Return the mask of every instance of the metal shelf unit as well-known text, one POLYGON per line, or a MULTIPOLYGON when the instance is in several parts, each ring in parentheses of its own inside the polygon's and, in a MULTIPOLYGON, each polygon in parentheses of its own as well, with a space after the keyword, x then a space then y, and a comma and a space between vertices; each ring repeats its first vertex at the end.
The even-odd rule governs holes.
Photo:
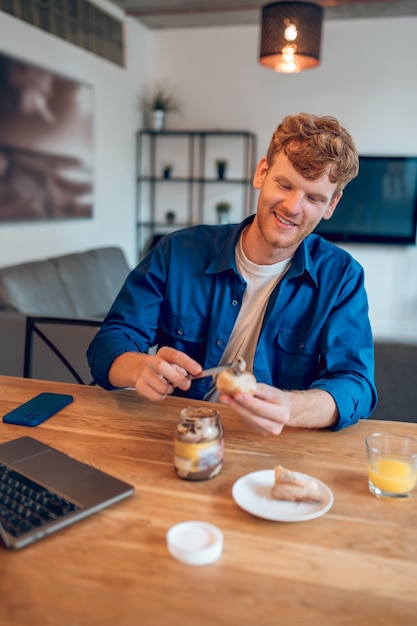
POLYGON ((255 166, 256 140, 255 135, 249 131, 197 130, 169 130, 165 131, 141 130, 137 136, 137 245, 138 259, 142 258, 161 236, 176 229, 203 223, 217 223, 216 204, 226 201, 231 207, 229 221, 237 222, 254 212, 254 193, 252 182, 255 166), (227 161, 226 176, 220 177, 217 167, 217 160, 227 161))

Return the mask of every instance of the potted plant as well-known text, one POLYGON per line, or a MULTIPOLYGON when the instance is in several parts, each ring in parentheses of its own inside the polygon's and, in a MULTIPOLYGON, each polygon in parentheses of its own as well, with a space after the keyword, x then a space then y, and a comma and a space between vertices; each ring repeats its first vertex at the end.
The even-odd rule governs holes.
POLYGON ((145 116, 145 123, 148 128, 158 131, 162 131, 165 127, 166 113, 180 110, 179 109, 179 104, 171 89, 166 85, 162 83, 157 83, 150 94, 142 96, 141 101, 142 106, 145 116))
POLYGON ((227 161, 223 159, 217 159, 216 161, 217 175, 219 180, 223 180, 225 178, 227 165, 227 161))
POLYGON ((216 204, 216 208, 218 223, 220 224, 224 224, 229 223, 229 215, 231 207, 231 204, 228 202, 224 202, 224 201, 216 204))
POLYGON ((162 174, 164 179, 170 179, 173 167, 172 164, 168 163, 162 165, 162 174))
POLYGON ((176 214, 174 211, 170 210, 168 210, 165 215, 166 222, 171 225, 174 224, 176 218, 176 214))

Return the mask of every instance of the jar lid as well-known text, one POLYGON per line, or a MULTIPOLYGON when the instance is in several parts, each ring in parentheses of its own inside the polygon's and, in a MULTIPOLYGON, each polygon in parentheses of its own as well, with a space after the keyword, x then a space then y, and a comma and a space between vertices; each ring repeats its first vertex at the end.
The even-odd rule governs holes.
POLYGON ((198 419, 211 418, 215 418, 219 417, 219 412, 215 409, 209 406, 205 407, 200 407, 190 406, 182 409, 180 415, 183 418, 193 418, 198 419))
POLYGON ((222 531, 217 527, 211 524, 200 521, 188 521, 177 524, 169 529, 167 533, 167 547, 170 554, 176 559, 184 563, 191 565, 204 565, 212 563, 219 558, 222 552, 224 539, 222 531))

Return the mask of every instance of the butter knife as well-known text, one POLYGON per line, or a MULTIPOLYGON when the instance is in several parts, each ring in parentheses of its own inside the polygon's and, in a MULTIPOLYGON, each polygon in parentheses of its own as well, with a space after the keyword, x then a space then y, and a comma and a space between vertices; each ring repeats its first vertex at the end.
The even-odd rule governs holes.
POLYGON ((224 365, 211 368, 201 371, 197 376, 188 375, 188 379, 192 380, 211 376, 215 376, 225 370, 233 368, 237 366, 239 360, 235 360, 235 361, 229 364, 224 365))

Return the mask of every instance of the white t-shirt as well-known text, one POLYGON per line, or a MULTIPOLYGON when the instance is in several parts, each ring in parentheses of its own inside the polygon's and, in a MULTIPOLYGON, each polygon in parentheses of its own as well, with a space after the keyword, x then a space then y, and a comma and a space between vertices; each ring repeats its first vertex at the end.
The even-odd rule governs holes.
MULTIPOLYGON (((236 247, 236 263, 239 272, 247 284, 239 314, 219 365, 231 363, 239 356, 244 357, 249 371, 253 371, 253 361, 264 316, 271 293, 291 265, 292 257, 283 261, 270 265, 258 265, 250 261, 244 253, 242 243, 242 234, 236 247)), ((219 398, 213 381, 205 397, 206 400, 215 401, 219 398)))

